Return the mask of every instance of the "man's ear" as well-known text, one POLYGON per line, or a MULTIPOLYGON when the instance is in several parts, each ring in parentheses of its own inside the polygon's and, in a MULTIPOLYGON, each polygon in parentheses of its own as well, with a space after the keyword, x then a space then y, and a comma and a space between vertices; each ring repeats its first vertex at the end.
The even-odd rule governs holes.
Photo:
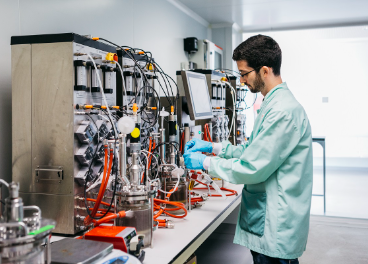
POLYGON ((269 75, 273 73, 273 71, 271 67, 263 66, 260 70, 261 77, 262 76, 265 78, 269 77, 269 75))

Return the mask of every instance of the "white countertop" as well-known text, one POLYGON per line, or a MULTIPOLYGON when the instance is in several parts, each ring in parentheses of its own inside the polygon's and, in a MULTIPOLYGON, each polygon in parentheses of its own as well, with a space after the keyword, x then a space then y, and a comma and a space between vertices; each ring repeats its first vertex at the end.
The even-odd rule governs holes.
MULTIPOLYGON (((184 219, 180 219, 163 216, 158 218, 166 218, 172 221, 175 225, 174 229, 159 228, 153 232, 153 242, 151 248, 143 248, 146 253, 144 264, 181 264, 185 262, 207 238, 239 204, 243 185, 237 185, 226 183, 225 187, 238 191, 238 196, 228 196, 225 200, 221 197, 211 197, 205 202, 202 207, 192 209, 184 219)), ((98 263, 103 263, 109 259, 116 255, 125 256, 127 253, 117 254, 115 251, 121 252, 119 250, 115 250, 98 263)), ((52 236, 51 241, 52 242, 65 238, 60 236, 52 236)), ((208 192, 205 190, 193 190, 197 193, 208 192)), ((128 263, 135 263, 133 256, 128 263)))
MULTIPOLYGON (((237 206, 240 202, 241 192, 244 185, 236 185, 227 183, 225 187, 238 191, 238 196, 229 196, 225 199, 218 197, 209 197, 202 207, 196 208, 189 212, 185 219, 179 219, 168 217, 175 225, 174 229, 159 228, 153 232, 153 244, 152 248, 145 248, 146 256, 144 262, 146 264, 184 263, 207 238, 223 221, 237 206)), ((194 191, 200 193, 202 190, 196 190, 194 191)))

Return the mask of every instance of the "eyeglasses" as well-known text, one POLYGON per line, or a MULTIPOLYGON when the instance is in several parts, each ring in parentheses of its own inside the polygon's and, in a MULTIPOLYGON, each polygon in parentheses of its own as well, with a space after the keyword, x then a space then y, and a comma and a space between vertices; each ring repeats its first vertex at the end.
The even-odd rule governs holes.
POLYGON ((239 75, 243 78, 249 74, 250 73, 259 69, 263 67, 264 66, 259 66, 261 67, 258 67, 253 70, 246 73, 239 75))

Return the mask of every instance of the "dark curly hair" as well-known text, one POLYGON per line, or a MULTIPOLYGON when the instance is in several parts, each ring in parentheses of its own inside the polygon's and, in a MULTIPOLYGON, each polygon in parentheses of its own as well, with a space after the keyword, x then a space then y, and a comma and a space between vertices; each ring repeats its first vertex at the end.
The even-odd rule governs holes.
POLYGON ((263 66, 271 67, 275 76, 279 76, 280 72, 282 57, 282 53, 280 48, 278 44, 275 40, 268 36, 262 35, 257 35, 249 38, 243 42, 234 50, 232 58, 235 61, 245 60, 248 64, 248 66, 258 71, 263 66))

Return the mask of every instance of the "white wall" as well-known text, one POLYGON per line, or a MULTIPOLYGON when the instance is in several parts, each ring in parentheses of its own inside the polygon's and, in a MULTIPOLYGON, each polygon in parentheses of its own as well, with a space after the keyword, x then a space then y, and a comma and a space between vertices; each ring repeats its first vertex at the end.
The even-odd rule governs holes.
MULTIPOLYGON (((260 33, 273 37, 279 44, 283 53, 283 59, 281 71, 282 76, 297 99, 304 107, 310 119, 312 130, 314 136, 326 136, 326 147, 327 165, 334 166, 361 167, 368 167, 368 120, 366 116, 368 112, 368 106, 367 102, 368 94, 368 26, 355 26, 351 27, 330 28, 271 32, 260 33), (327 103, 322 102, 323 97, 329 98, 327 103)), ((317 156, 322 156, 322 151, 315 146, 317 156)), ((244 39, 258 33, 244 34, 244 39)), ((318 166, 322 159, 316 159, 318 166)))
POLYGON ((216 24, 211 26, 212 28, 212 42, 224 49, 223 50, 224 52, 223 63, 223 67, 228 69, 237 70, 236 63, 232 59, 232 55, 233 51, 242 41, 242 33, 240 29, 236 24, 216 24))
MULTIPOLYGON (((183 38, 190 37, 196 37, 201 40, 208 37, 207 27, 201 24, 184 13, 172 4, 165 0, 106 0, 102 1, 92 0, 18 0, 0 0, 0 141, 0 178, 11 181, 11 58, 10 36, 17 35, 46 34, 72 32, 84 35, 90 34, 108 39, 118 44, 141 48, 151 51, 155 59, 168 74, 176 81, 175 71, 180 69, 180 62, 187 60, 183 49, 183 38)), ((15 129, 22 129, 21 123, 15 129)))

